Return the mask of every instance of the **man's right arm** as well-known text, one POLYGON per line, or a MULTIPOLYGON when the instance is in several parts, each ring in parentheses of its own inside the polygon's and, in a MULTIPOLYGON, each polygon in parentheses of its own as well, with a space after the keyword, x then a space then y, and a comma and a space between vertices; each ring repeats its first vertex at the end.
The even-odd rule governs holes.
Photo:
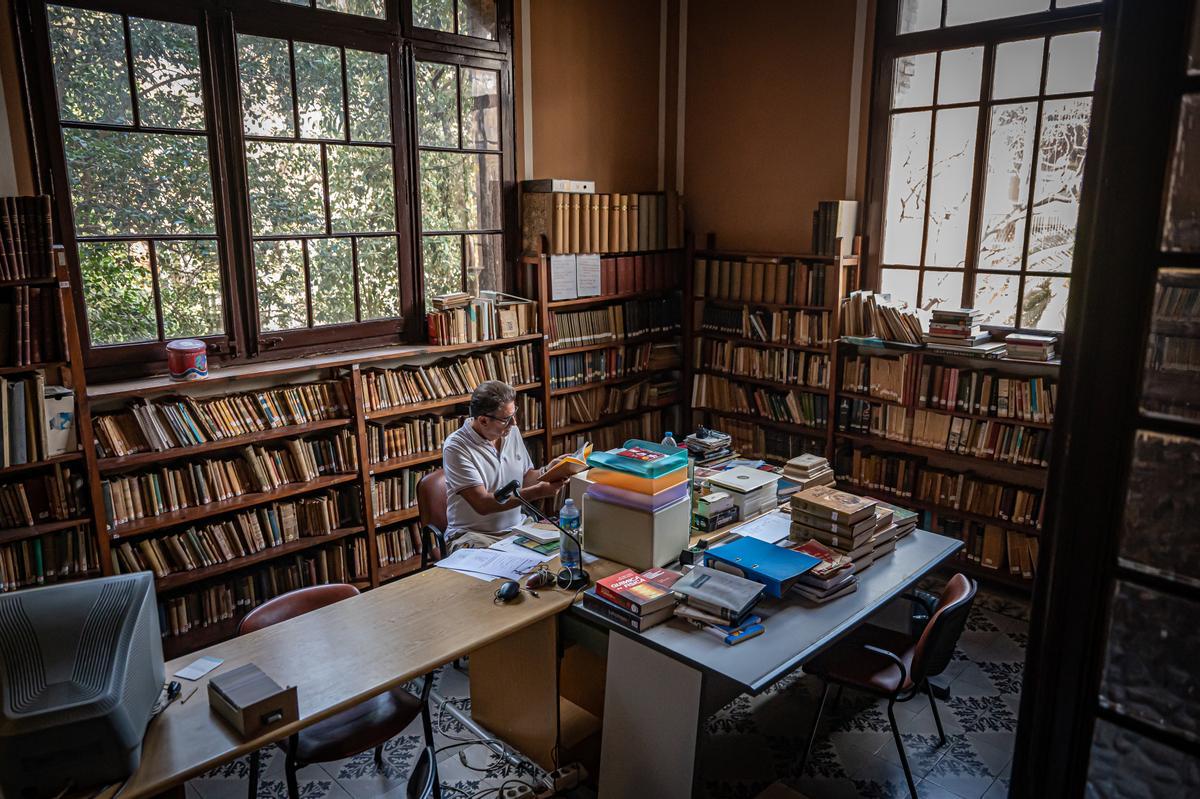
MULTIPOLYGON (((443 450, 443 464, 448 492, 462 496, 475 512, 481 515, 494 514, 519 506, 515 498, 502 503, 496 501, 492 493, 486 488, 482 477, 469 457, 457 447, 452 446, 443 450)), ((521 489, 522 496, 530 501, 553 495, 557 492, 559 484, 552 484, 540 481, 521 489)))

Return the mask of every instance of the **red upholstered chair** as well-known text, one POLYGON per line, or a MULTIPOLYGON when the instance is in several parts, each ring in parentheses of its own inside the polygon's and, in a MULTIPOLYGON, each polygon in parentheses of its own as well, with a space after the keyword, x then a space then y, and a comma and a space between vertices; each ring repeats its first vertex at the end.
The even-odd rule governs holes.
POLYGON ((417 493, 422 542, 422 569, 428 568, 434 561, 434 545, 436 544, 438 558, 446 556, 445 534, 447 527, 447 499, 444 471, 441 467, 421 477, 417 486, 417 493))
MULTIPOLYGON (((872 625, 862 625, 844 639, 805 665, 805 671, 824 680, 824 688, 801 765, 801 774, 806 768, 830 687, 835 684, 856 689, 888 699, 888 717, 911 795, 916 799, 917 793, 894 713, 894 703, 907 701, 922 693, 928 694, 941 745, 945 745, 945 737, 929 678, 941 674, 949 664, 958 640, 964 628, 977 588, 973 581, 961 574, 955 574, 948 582, 921 635, 916 637, 872 625)), ((920 600, 915 595, 906 595, 909 599, 920 600)))
MULTIPOLYGON (((290 799, 299 799, 296 771, 306 765, 345 759, 374 748, 376 767, 383 767, 383 743, 402 732, 417 716, 422 715, 427 748, 433 746, 432 724, 428 701, 433 681, 433 673, 426 675, 420 698, 398 686, 308 727, 291 736, 286 745, 285 774, 290 799)), ((358 595, 358 589, 347 583, 307 587, 278 596, 251 611, 240 621, 238 635, 247 634, 358 595)), ((249 797, 255 799, 257 794, 259 751, 251 755, 249 797)), ((434 762, 433 795, 441 799, 434 762)))

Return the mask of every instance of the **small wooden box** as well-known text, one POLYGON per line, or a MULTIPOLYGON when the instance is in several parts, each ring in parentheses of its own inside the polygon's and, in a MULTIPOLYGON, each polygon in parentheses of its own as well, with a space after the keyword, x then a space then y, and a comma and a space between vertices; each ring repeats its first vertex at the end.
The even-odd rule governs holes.
POLYGON ((298 720, 297 692, 295 687, 282 688, 253 664, 248 664, 211 678, 208 684, 209 705, 244 738, 251 738, 276 727, 298 720))

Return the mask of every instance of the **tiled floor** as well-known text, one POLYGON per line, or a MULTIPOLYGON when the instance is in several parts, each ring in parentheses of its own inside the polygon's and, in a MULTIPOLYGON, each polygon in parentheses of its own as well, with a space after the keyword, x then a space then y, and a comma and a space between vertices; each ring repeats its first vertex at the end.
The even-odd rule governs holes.
MULTIPOLYGON (((848 691, 835 711, 828 707, 808 775, 798 773, 798 761, 821 687, 816 679, 795 674, 758 697, 741 696, 708 721, 698 795, 712 799, 750 799, 778 779, 814 799, 853 797, 906 797, 908 792, 886 716, 886 704, 848 691)), ((950 700, 939 703, 948 744, 938 748, 936 730, 927 698, 896 706, 897 719, 922 799, 992 799, 1006 796, 1016 723, 1028 617, 1027 603, 981 589, 951 666, 938 681, 950 685, 950 700)), ((371 752, 348 761, 307 767, 300 772, 300 792, 303 799, 361 799, 379 796, 403 798, 406 776, 419 753, 422 743, 419 721, 387 745, 385 772, 375 770, 371 752)), ((440 772, 447 799, 493 799, 503 781, 521 776, 480 745, 453 746, 468 735, 445 713, 438 738, 440 772)), ((246 796, 247 765, 243 758, 187 783, 188 799, 241 799, 246 796)), ((286 798, 281 750, 264 751, 259 797, 286 798)), ((448 667, 439 672, 437 690, 463 708, 470 708, 466 675, 448 667)))

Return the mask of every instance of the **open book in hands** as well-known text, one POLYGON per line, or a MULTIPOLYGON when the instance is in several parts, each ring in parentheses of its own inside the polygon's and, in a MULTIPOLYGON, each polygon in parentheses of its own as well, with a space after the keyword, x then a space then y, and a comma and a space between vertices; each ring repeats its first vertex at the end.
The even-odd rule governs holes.
POLYGON ((590 442, 585 442, 580 448, 573 453, 567 454, 555 459, 547 470, 541 475, 541 480, 548 482, 555 482, 567 479, 573 475, 580 473, 588 469, 587 459, 593 450, 590 442))

